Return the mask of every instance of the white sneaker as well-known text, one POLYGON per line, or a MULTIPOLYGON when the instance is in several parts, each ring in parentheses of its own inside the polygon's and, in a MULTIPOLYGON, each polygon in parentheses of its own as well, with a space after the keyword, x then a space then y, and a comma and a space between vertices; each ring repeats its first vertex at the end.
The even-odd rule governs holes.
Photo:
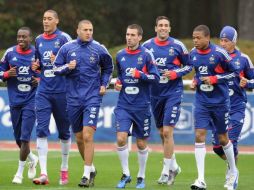
POLYGON ((32 161, 28 162, 28 177, 29 179, 33 179, 36 175, 36 167, 38 163, 38 158, 36 155, 34 158, 34 161, 32 161))
POLYGON ((161 174, 160 178, 157 180, 157 183, 160 184, 167 184, 169 179, 169 176, 165 174, 161 174))
POLYGON ((238 169, 236 172, 232 173, 230 173, 230 174, 227 185, 227 190, 236 190, 238 185, 238 181, 239 175, 238 169))
POLYGON ((207 187, 205 182, 203 181, 199 181, 201 180, 196 179, 194 183, 191 185, 191 189, 194 190, 206 190, 207 187))
POLYGON ((22 184, 23 177, 21 176, 15 175, 12 181, 13 184, 22 184))
POLYGON ((181 173, 181 169, 178 165, 178 168, 174 171, 170 170, 169 173, 169 179, 167 184, 169 185, 173 185, 175 180, 175 177, 179 174, 181 173))

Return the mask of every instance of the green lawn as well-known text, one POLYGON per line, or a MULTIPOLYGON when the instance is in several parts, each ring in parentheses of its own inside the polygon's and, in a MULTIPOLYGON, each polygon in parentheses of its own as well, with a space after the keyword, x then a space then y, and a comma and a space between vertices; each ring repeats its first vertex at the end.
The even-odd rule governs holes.
MULTIPOLYGON (((13 190, 42 189, 53 190, 82 189, 77 186, 83 173, 83 165, 80 157, 77 152, 72 152, 70 158, 69 167, 70 183, 65 186, 58 186, 58 179, 60 164, 60 152, 49 152, 48 169, 50 184, 46 186, 36 186, 26 177, 27 167, 25 170, 23 184, 21 185, 15 185, 11 183, 13 176, 16 172, 18 160, 18 155, 17 151, 0 151, 0 190, 13 190)), ((164 190, 168 189, 177 190, 184 190, 189 189, 190 184, 194 181, 197 175, 195 163, 194 154, 177 154, 177 159, 182 169, 182 173, 178 176, 174 186, 170 187, 157 185, 156 181, 160 174, 162 166, 162 153, 150 153, 147 167, 146 182, 146 189, 157 190, 164 190)), ((96 178, 94 190, 98 189, 103 190, 115 189, 115 187, 121 175, 120 165, 117 154, 114 152, 109 152, 105 153, 95 153, 95 165, 98 171, 98 174, 96 178)), ((225 163, 214 155, 212 154, 207 154, 206 159, 206 181, 209 190, 222 190, 223 188, 225 169, 225 163)), ((254 174, 254 155, 240 155, 239 162, 240 177, 238 190, 249 190, 254 189, 254 182, 253 178, 254 174)), ((137 161, 137 157, 136 153, 131 153, 130 158, 130 168, 133 179, 132 183, 127 186, 126 189, 135 189, 136 177, 138 168, 137 161)))

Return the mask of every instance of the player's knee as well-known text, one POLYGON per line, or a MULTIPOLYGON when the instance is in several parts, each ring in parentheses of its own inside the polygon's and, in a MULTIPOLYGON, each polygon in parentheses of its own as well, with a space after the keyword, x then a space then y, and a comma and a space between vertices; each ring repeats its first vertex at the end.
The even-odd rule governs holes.
POLYGON ((83 133, 83 139, 85 143, 91 142, 93 139, 93 134, 89 133, 85 133, 84 135, 83 133))
POLYGON ((213 150, 217 155, 221 157, 222 156, 225 154, 223 149, 222 146, 215 146, 214 145, 213 150))
POLYGON ((173 138, 173 127, 164 127, 163 130, 163 135, 164 139, 168 139, 173 138))
POLYGON ((124 146, 125 145, 126 145, 127 138, 126 140, 125 136, 122 136, 118 135, 117 138, 117 145, 120 147, 124 146))
POLYGON ((195 141, 198 143, 205 142, 206 137, 206 133, 202 131, 196 131, 195 136, 195 141))

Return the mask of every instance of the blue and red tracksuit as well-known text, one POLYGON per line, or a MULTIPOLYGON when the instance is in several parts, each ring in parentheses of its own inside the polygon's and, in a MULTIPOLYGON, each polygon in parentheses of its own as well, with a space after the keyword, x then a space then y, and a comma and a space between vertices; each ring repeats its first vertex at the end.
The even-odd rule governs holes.
POLYGON ((11 118, 14 131, 14 136, 17 143, 19 144, 20 141, 30 141, 31 134, 35 121, 35 102, 34 102, 36 90, 36 86, 33 86, 32 83, 33 77, 37 78, 37 74, 31 70, 31 65, 35 58, 35 49, 32 45, 28 50, 24 51, 17 45, 12 47, 7 50, 1 60, 0 67, 0 78, 5 81, 7 81, 7 87, 9 98, 11 118), (17 75, 16 77, 10 77, 7 72, 11 68, 15 67, 17 75))
POLYGON ((138 138, 145 138, 149 136, 150 132, 150 116, 151 118, 150 109, 150 96, 151 84, 158 83, 159 79, 159 74, 152 53, 144 47, 139 46, 136 50, 132 51, 126 48, 121 50, 117 53, 116 59, 116 63, 118 74, 118 83, 122 84, 122 88, 120 92, 118 102, 116 108, 114 112, 116 117, 116 128, 117 132, 125 132, 129 133, 130 128, 133 123, 132 135, 138 138), (132 75, 133 71, 135 73, 134 78, 132 75))
POLYGON ((144 42, 143 46, 150 50, 153 54, 160 74, 160 80, 159 84, 152 85, 151 100, 153 113, 155 118, 156 124, 158 128, 165 126, 175 126, 179 118, 180 114, 180 107, 183 91, 183 87, 182 76, 186 75, 192 70, 192 66, 189 63, 189 57, 188 52, 186 48, 183 43, 178 40, 171 37, 164 41, 161 41, 156 37, 144 42), (167 71, 171 71, 171 77, 169 78, 163 75, 167 71))
POLYGON ((190 56, 190 64, 192 64, 195 69, 196 74, 195 79, 197 87, 195 98, 195 109, 194 113, 195 123, 195 128, 209 128, 210 122, 211 121, 213 122, 216 128, 217 133, 220 134, 225 133, 227 130, 229 122, 229 105, 230 101, 229 94, 228 80, 233 79, 237 73, 237 69, 231 58, 225 50, 213 44, 209 44, 208 48, 205 50, 199 50, 195 48, 191 51, 190 56), (202 77, 210 77, 211 85, 206 84, 202 81, 202 77))
MULTIPOLYGON (((238 50, 235 49, 233 53, 230 54, 230 56, 233 60, 233 62, 235 66, 240 74, 240 77, 238 77, 235 77, 228 81, 230 100, 230 124, 228 130, 229 139, 231 140, 234 146, 234 152, 236 157, 238 153, 238 151, 237 144, 240 137, 240 135, 244 122, 246 105, 247 101, 247 96, 244 88, 240 87, 239 82, 240 84, 240 78, 241 77, 244 77, 248 79, 253 79, 254 77, 254 72, 252 63, 249 57, 238 50)), ((219 143, 219 142, 216 131, 214 129, 213 134, 213 142, 215 150, 216 148, 221 150, 219 143)))
POLYGON ((53 68, 53 64, 50 59, 51 54, 56 55, 62 45, 71 40, 69 35, 57 29, 55 32, 49 35, 45 34, 45 33, 38 36, 35 41, 36 53, 36 59, 39 59, 40 67, 41 77, 36 96, 36 109, 38 125, 37 126, 37 137, 46 137, 50 134, 49 127, 49 123, 52 112, 55 119, 60 139, 66 140, 70 138, 69 123, 68 119, 67 114, 64 110, 66 110, 66 92, 65 77, 59 76, 54 75, 53 68))
POLYGON ((62 47, 57 55, 56 59, 54 63, 56 67, 54 71, 56 75, 66 75, 67 99, 67 105, 68 115, 72 125, 73 131, 76 133, 81 131, 84 126, 88 126, 96 128, 97 121, 100 104, 102 100, 102 96, 99 93, 101 85, 107 87, 109 83, 113 69, 113 65, 112 58, 105 47, 96 41, 91 39, 89 42, 82 42, 79 38, 66 44, 62 47), (75 59, 76 63, 76 69, 70 70, 67 64, 75 59))

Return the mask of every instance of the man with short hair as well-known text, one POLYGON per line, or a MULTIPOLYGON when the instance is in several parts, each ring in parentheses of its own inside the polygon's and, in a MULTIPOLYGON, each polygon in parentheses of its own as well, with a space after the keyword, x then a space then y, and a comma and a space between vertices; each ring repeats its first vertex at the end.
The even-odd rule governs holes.
MULTIPOLYGON (((220 33, 220 46, 224 48, 228 53, 232 59, 237 69, 240 74, 240 77, 236 77, 228 81, 230 100, 230 110, 229 114, 231 119, 229 119, 230 123, 228 130, 228 134, 229 138, 232 143, 234 148, 234 152, 235 160, 238 161, 238 142, 240 138, 241 131, 244 123, 245 116, 245 112, 247 100, 247 96, 244 88, 240 87, 240 78, 253 79, 254 77, 253 67, 252 63, 250 59, 247 55, 236 49, 237 37, 237 32, 233 27, 229 26, 224 26, 220 33)), ((222 147, 219 142, 216 130, 213 130, 213 149, 216 154, 224 160, 226 160, 226 157, 222 147)), ((227 167, 226 177, 226 181, 223 187, 227 188, 229 182, 229 168, 227 167)))
POLYGON ((218 136, 219 142, 222 147, 227 159, 230 169, 229 171, 230 175, 230 184, 228 184, 228 190, 236 189, 239 175, 235 163, 233 144, 229 141, 227 132, 229 121, 229 105, 230 101, 228 84, 228 80, 235 77, 235 72, 237 69, 231 58, 224 49, 211 43, 210 42, 210 29, 205 25, 199 25, 193 29, 193 42, 195 47, 190 54, 190 64, 192 64, 195 69, 195 78, 191 87, 196 88, 194 116, 195 122, 195 156, 198 172, 198 179, 191 185, 191 189, 197 189, 202 190, 206 189, 206 185, 204 177, 206 148, 205 145, 206 131, 209 127, 210 121, 214 122, 218 136))
POLYGON ((127 142, 128 135, 136 136, 136 142, 138 149, 138 156, 139 170, 137 178, 136 188, 145 188, 145 178, 146 164, 148 157, 148 152, 147 139, 149 136, 151 128, 150 97, 150 88, 152 83, 157 83, 159 80, 159 75, 153 55, 145 48, 139 44, 142 39, 143 32, 142 27, 136 24, 132 24, 127 27, 126 36, 126 40, 127 48, 120 50, 116 56, 116 63, 118 74, 118 79, 115 85, 116 90, 120 91, 118 102, 114 111, 116 120, 117 142, 117 152, 121 163, 123 174, 116 188, 125 188, 126 184, 131 182, 131 178, 128 161, 129 153, 127 142))
POLYGON ((113 64, 111 56, 103 45, 93 39, 93 24, 88 20, 83 20, 79 22, 77 30, 78 38, 64 45, 58 53, 54 63, 56 67, 54 71, 56 75, 66 75, 67 93, 67 110, 72 129, 75 134, 78 147, 80 154, 84 161, 84 172, 81 180, 78 185, 81 187, 89 187, 94 186, 94 180, 96 173, 93 163, 94 151, 94 144, 93 139, 97 124, 99 110, 103 95, 106 93, 106 88, 109 84, 113 68, 113 64))
POLYGON ((181 169, 177 163, 174 152, 174 144, 173 131, 179 119, 181 102, 183 93, 183 86, 182 77, 190 72, 193 68, 188 63, 188 52, 183 43, 176 39, 169 36, 171 28, 169 19, 163 15, 156 18, 155 31, 156 37, 148 40, 142 45, 153 53, 160 73, 160 80, 159 84, 152 85, 151 97, 152 109, 156 123, 156 127, 158 128, 162 140, 164 156, 163 163, 163 167, 160 178, 157 180, 158 184, 164 184, 173 185, 175 178, 181 171, 181 169))
POLYGON ((23 172, 27 158, 29 161, 28 178, 33 179, 36 174, 36 166, 39 158, 30 151, 30 139, 33 127, 34 127, 36 117, 35 116, 35 96, 37 84, 36 77, 37 77, 36 73, 31 70, 31 65, 35 58, 35 48, 31 45, 32 39, 32 34, 30 28, 26 27, 21 27, 17 33, 17 45, 12 47, 8 48, 0 62, 0 77, 3 81, 7 81, 7 86, 9 98, 11 119, 13 127, 13 131, 15 139, 17 144, 20 149, 19 156, 19 164, 18 169, 11 183, 18 184, 22 184, 23 176, 23 172))
POLYGON ((36 57, 38 60, 32 66, 33 70, 40 69, 41 77, 36 96, 36 102, 37 126, 36 130, 37 138, 37 147, 41 172, 40 177, 34 179, 32 183, 39 185, 44 185, 49 183, 48 179, 47 166, 48 143, 47 138, 50 134, 49 127, 50 118, 52 112, 55 119, 61 145, 62 155, 62 162, 60 172, 60 177, 59 184, 64 185, 68 183, 68 161, 71 142, 69 126, 70 127, 66 110, 66 93, 65 78, 62 76, 55 76, 53 70, 53 62, 58 51, 62 45, 71 40, 69 35, 59 30, 57 27, 59 20, 57 12, 53 10, 47 10, 43 16, 43 23, 44 33, 38 36, 35 41, 36 53, 36 57))

